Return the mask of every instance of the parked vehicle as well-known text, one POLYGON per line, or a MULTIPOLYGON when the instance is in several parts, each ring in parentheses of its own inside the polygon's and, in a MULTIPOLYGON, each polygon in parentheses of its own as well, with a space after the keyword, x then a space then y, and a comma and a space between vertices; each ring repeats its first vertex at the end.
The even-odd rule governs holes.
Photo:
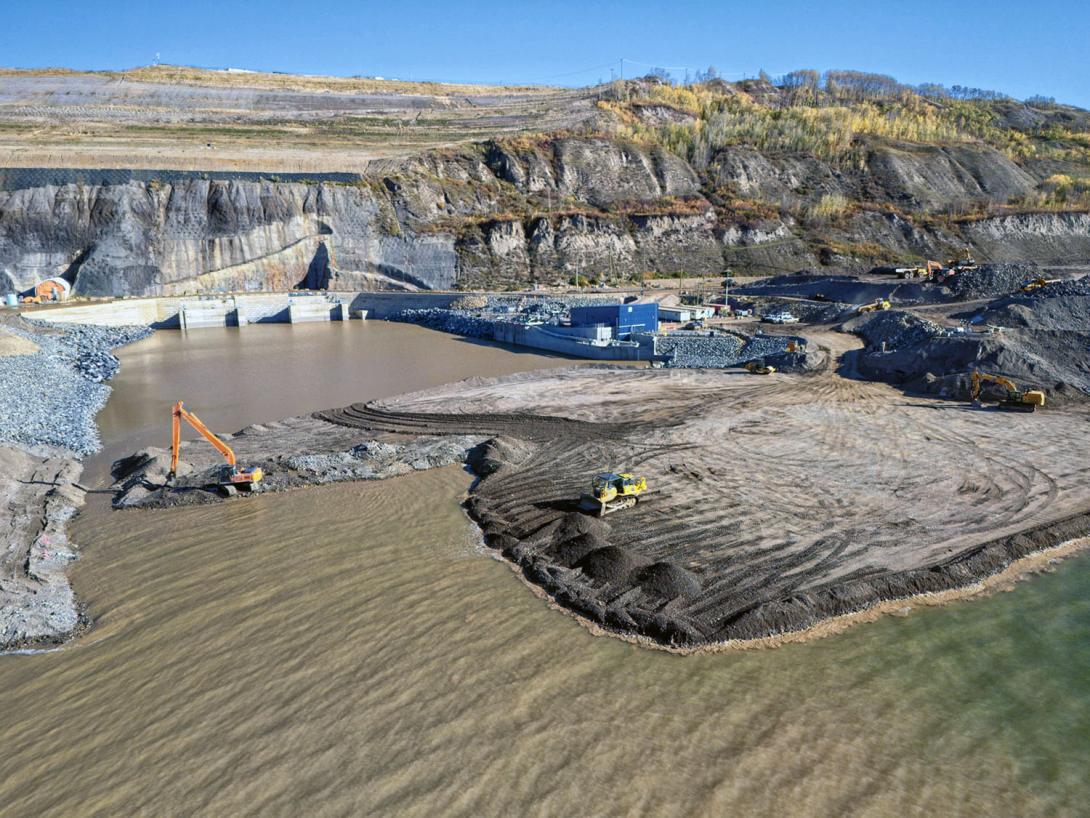
POLYGON ((765 315, 763 319, 765 322, 779 324, 797 323, 800 319, 789 312, 786 310, 765 315))

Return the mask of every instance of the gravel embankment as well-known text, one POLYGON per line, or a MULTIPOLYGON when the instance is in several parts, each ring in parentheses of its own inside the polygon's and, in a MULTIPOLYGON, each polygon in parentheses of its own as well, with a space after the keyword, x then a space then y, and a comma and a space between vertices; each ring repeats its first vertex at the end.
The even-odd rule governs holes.
POLYGON ((751 361, 766 359, 775 359, 786 354, 789 343, 800 339, 783 336, 755 335, 747 339, 731 334, 680 331, 657 338, 656 353, 670 356, 666 363, 667 368, 724 368, 738 366, 751 361))
POLYGON ((36 343, 40 349, 35 354, 0 357, 0 442, 28 445, 50 445, 65 448, 82 455, 96 451, 100 444, 94 417, 106 402, 110 389, 104 382, 118 372, 119 363, 111 350, 145 337, 153 332, 148 327, 98 327, 82 325, 46 325, 22 321, 5 324, 4 331, 36 343))
POLYGON ((422 325, 426 327, 467 337, 493 338, 495 324, 500 321, 507 323, 557 325, 567 318, 571 307, 599 305, 618 302, 617 296, 584 296, 565 298, 538 298, 523 296, 490 296, 466 297, 455 302, 450 309, 434 308, 403 310, 393 316, 391 320, 422 325))

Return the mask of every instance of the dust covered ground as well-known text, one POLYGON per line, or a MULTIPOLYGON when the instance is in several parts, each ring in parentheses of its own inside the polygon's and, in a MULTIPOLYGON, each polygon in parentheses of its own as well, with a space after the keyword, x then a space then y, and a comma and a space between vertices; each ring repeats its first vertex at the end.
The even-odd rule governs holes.
MULTIPOLYGON (((359 404, 243 433, 231 445, 269 471, 270 489, 354 477, 343 468, 370 470, 371 440, 404 441, 421 468, 451 462, 462 453, 480 478, 466 503, 488 542, 560 604, 613 631, 687 648, 805 630, 831 618, 865 610, 887 600, 968 587, 1034 552, 1090 533, 1089 412, 1080 405, 1023 415, 906 395, 885 384, 864 382, 827 370, 818 374, 758 376, 728 371, 580 367, 465 382, 365 405, 359 404), (577 505, 592 475, 602 470, 627 470, 647 476, 650 488, 636 508, 599 519, 580 512, 577 505), (451 443, 432 464, 415 447, 435 437, 451 443), (292 460, 304 452, 333 454, 333 461, 306 461, 292 460)), ((840 354, 860 345, 851 335, 824 333, 820 340, 840 354)), ((135 505, 168 505, 164 494, 135 495, 135 505)))

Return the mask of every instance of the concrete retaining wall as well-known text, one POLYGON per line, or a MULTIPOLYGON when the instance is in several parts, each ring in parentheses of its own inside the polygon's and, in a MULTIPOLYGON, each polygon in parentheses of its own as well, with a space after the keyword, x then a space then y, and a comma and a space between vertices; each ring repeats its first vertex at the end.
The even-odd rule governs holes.
POLYGON ((607 345, 592 344, 570 336, 554 333, 543 327, 508 323, 498 323, 495 328, 494 337, 496 341, 514 345, 531 347, 581 358, 600 360, 647 360, 647 354, 638 343, 614 343, 607 345))
POLYGON ((297 305, 295 312, 297 320, 320 320, 308 317, 312 313, 324 313, 322 320, 343 320, 353 311, 368 308, 355 305, 356 293, 323 293, 311 295, 280 293, 242 294, 217 297, 172 297, 125 299, 107 302, 75 304, 50 309, 26 311, 27 317, 60 323, 83 323, 102 326, 149 325, 157 329, 183 329, 183 311, 185 315, 184 327, 189 329, 214 326, 243 326, 254 323, 286 323, 292 321, 292 306, 297 305))

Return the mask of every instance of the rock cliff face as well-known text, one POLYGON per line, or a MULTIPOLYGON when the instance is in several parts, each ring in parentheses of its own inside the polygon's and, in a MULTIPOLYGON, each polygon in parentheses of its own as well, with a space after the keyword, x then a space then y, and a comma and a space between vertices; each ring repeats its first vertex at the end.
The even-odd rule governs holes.
POLYGON ((940 226, 907 215, 956 202, 1002 201, 1032 191, 1038 180, 1026 169, 984 146, 874 148, 861 166, 844 169, 807 157, 770 157, 741 145, 720 151, 700 174, 671 152, 604 138, 582 137, 496 142, 372 165, 364 176, 276 179, 247 174, 169 172, 63 171, 0 173, 0 290, 25 290, 44 277, 63 275, 84 295, 165 294, 221 290, 262 290, 291 288, 498 287, 567 280, 574 276, 626 278, 641 273, 715 274, 727 267, 772 272, 819 265, 860 266, 858 247, 894 260, 904 255, 937 256, 967 242, 987 258, 1090 262, 1090 214, 1013 215, 940 226), (817 200, 834 194, 875 205, 819 224, 806 216, 817 200), (759 203, 757 213, 738 203, 759 203))

